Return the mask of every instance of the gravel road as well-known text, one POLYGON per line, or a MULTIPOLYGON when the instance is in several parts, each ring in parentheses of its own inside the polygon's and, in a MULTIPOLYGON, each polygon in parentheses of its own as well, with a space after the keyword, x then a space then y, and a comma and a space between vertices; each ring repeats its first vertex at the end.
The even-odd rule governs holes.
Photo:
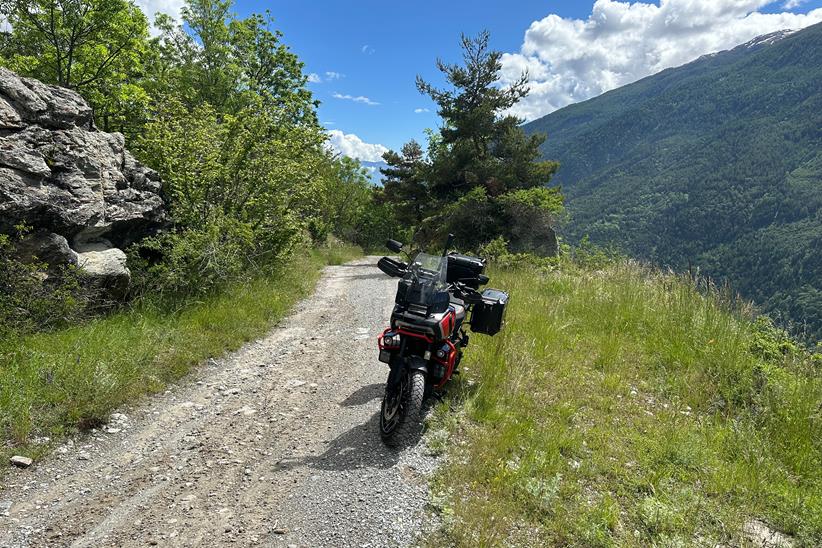
POLYGON ((268 335, 219 360, 211 360, 180 384, 132 409, 115 413, 107 427, 67 443, 30 469, 10 471, 0 492, 0 547, 74 546, 79 547, 118 546, 402 546, 414 544, 431 524, 425 510, 428 495, 426 479, 436 464, 421 444, 400 452, 386 449, 378 438, 378 411, 387 368, 376 360, 376 337, 389 318, 396 283, 377 270, 375 256, 326 269, 314 295, 299 304, 293 313, 268 335))

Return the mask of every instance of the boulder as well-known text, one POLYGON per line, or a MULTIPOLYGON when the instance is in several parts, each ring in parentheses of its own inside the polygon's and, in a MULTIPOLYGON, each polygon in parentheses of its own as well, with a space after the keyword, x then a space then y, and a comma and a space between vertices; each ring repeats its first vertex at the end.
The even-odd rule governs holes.
POLYGON ((161 230, 169 221, 161 194, 161 182, 157 173, 137 161, 125 148, 122 134, 101 132, 95 128, 91 108, 76 92, 22 77, 0 67, 0 233, 13 233, 17 225, 24 224, 33 228, 33 233, 19 247, 25 259, 35 257, 53 267, 63 264, 76 264, 88 273, 98 286, 109 289, 113 295, 123 295, 130 279, 122 249, 135 241, 161 230))
POLYGON ((17 245, 17 251, 25 262, 35 261, 39 263, 45 263, 51 272, 58 272, 61 265, 78 265, 78 254, 70 248, 68 241, 63 236, 47 231, 41 231, 26 235, 17 245))
POLYGON ((80 268, 92 277, 97 288, 102 290, 104 294, 114 298, 121 298, 127 293, 131 278, 130 272, 126 266, 126 255, 122 250, 115 247, 105 240, 99 240, 92 243, 81 244, 77 246, 77 263, 80 268))

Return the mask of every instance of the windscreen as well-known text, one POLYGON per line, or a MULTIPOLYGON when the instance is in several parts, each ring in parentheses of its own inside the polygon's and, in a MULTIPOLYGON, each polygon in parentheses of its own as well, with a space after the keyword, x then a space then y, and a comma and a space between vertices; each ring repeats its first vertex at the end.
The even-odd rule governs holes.
POLYGON ((444 299, 447 307, 447 266, 448 262, 446 257, 431 255, 420 252, 409 265, 404 279, 411 282, 407 295, 407 299, 409 304, 427 307, 437 304, 444 299))

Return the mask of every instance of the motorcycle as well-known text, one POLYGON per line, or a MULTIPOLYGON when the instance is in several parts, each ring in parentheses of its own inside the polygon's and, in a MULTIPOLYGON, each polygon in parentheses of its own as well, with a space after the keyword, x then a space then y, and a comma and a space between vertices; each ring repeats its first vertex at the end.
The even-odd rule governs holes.
MULTIPOLYGON (((490 280, 484 274, 485 260, 448 251, 454 236, 450 235, 442 256, 419 253, 407 262, 383 256, 376 266, 390 276, 400 278, 389 326, 378 337, 379 361, 388 364, 390 370, 380 411, 380 436, 387 446, 403 446, 412 443, 422 428, 425 399, 434 391, 442 389, 451 378, 457 374, 463 351, 470 341, 464 327, 470 326, 471 332, 493 335, 501 331, 508 299, 507 293, 494 289, 478 290, 490 280)), ((398 254, 403 251, 403 244, 389 239, 386 244, 388 249, 398 254)))

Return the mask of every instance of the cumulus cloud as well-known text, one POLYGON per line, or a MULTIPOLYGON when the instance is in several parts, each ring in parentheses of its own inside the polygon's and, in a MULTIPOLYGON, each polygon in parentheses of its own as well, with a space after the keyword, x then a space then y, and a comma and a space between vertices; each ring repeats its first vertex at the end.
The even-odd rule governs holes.
POLYGON ((788 9, 788 10, 797 8, 798 7, 805 3, 808 0, 787 0, 783 5, 783 9, 788 9))
POLYGON ((155 16, 158 12, 168 14, 176 20, 179 21, 182 7, 185 5, 185 0, 136 0, 136 4, 142 9, 152 24, 155 16))
POLYGON ((380 144, 367 143, 354 134, 347 134, 339 130, 334 129, 327 132, 329 136, 329 144, 333 151, 349 157, 364 161, 376 162, 381 160, 383 154, 388 151, 388 148, 380 144))
POLYGON ((354 96, 346 94, 342 94, 335 92, 332 96, 337 99, 348 100, 373 106, 375 105, 379 105, 380 103, 372 100, 365 96, 354 96))
POLYGON ((415 111, 414 112, 419 114, 420 113, 427 113, 431 111, 427 108, 417 108, 413 110, 415 111))
POLYGON ((362 53, 367 55, 371 55, 375 53, 375 49, 371 46, 367 44, 361 47, 361 51, 362 53))
POLYGON ((310 83, 318 83, 322 82, 322 78, 316 73, 311 72, 307 76, 307 81, 310 83))
POLYGON ((344 75, 338 72, 332 71, 326 71, 325 74, 327 80, 336 80, 342 78, 344 75))
POLYGON ((784 29, 798 29, 822 21, 822 7, 803 15, 789 12, 763 13, 758 10, 774 0, 660 0, 659 4, 610 0, 597 0, 586 20, 563 18, 553 14, 532 23, 526 32, 520 52, 503 54, 501 84, 512 83, 527 69, 530 79, 530 94, 512 109, 512 113, 529 121, 569 104, 587 99, 670 67, 685 64, 705 54, 731 48, 761 35, 784 29))

